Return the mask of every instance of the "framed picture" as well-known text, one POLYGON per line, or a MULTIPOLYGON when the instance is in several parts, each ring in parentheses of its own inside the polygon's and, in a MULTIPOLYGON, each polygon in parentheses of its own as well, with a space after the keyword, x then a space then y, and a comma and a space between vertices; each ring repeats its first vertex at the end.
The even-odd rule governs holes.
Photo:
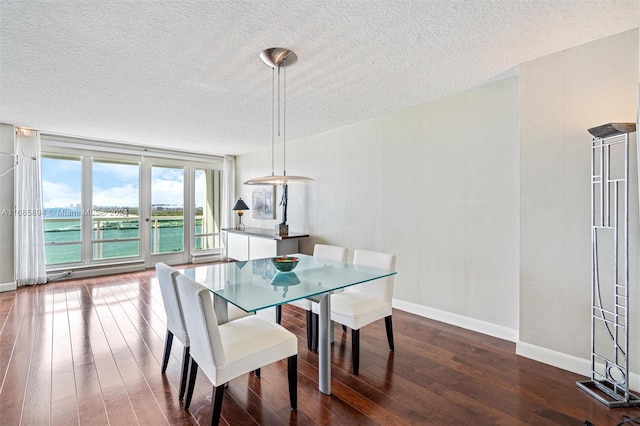
POLYGON ((274 219, 274 186, 266 186, 259 189, 254 190, 252 194, 252 217, 256 219, 274 219))

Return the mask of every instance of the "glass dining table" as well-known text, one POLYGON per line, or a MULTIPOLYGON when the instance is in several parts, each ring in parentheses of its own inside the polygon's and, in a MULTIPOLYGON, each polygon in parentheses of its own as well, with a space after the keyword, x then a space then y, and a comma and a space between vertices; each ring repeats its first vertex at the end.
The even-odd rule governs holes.
POLYGON ((209 289, 214 294, 214 308, 219 324, 227 321, 228 303, 232 304, 247 312, 252 312, 287 303, 296 300, 306 298, 319 303, 319 339, 318 344, 319 366, 319 391, 327 395, 331 395, 330 320, 330 296, 332 292, 352 286, 396 274, 396 272, 325 260, 302 254, 291 254, 300 260, 292 272, 281 272, 276 269, 270 258, 199 266, 185 268, 182 272, 189 277, 209 289))

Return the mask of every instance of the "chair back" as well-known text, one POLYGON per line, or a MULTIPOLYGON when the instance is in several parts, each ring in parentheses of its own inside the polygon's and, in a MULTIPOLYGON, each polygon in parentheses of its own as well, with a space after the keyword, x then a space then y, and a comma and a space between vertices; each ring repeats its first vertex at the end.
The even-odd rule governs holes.
POLYGON ((213 305, 211 301, 210 291, 203 286, 182 274, 178 274, 176 280, 184 312, 184 316, 188 332, 191 337, 190 355, 197 363, 209 378, 215 383, 216 366, 221 366, 225 364, 224 350, 213 305))
MULTIPOLYGON (((396 256, 393 254, 360 249, 355 249, 354 252, 353 264, 368 267, 390 271, 395 271, 396 256)), ((362 284, 353 286, 346 289, 346 291, 360 292, 377 297, 391 305, 393 294, 394 275, 384 278, 375 280, 362 284)))
POLYGON ((167 329, 185 346, 190 346, 189 336, 186 327, 179 295, 175 279, 180 272, 164 263, 158 262, 155 266, 156 271, 164 305, 167 318, 167 329))
POLYGON ((320 244, 315 244, 314 249, 313 256, 316 258, 339 262, 347 262, 347 248, 339 246, 320 244))

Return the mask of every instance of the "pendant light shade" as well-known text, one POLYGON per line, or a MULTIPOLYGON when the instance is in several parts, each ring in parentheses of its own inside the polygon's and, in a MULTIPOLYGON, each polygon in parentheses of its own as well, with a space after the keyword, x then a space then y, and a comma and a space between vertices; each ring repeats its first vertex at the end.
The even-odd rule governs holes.
POLYGON ((298 183, 314 182, 313 178, 302 176, 288 176, 286 172, 286 71, 281 74, 281 70, 296 63, 298 58, 296 54, 289 49, 276 47, 267 49, 260 53, 260 57, 265 64, 272 68, 272 145, 271 149, 272 159, 271 175, 249 179, 243 184, 252 185, 260 185, 298 183), (283 150, 283 172, 281 176, 274 173, 274 149, 276 133, 276 118, 277 120, 277 136, 282 136, 283 150), (276 96, 276 70, 277 72, 277 99, 276 96))
POLYGON ((263 185, 276 184, 299 183, 305 183, 316 182, 313 178, 302 176, 271 175, 270 176, 266 176, 254 178, 248 180, 244 182, 244 184, 251 185, 263 185))

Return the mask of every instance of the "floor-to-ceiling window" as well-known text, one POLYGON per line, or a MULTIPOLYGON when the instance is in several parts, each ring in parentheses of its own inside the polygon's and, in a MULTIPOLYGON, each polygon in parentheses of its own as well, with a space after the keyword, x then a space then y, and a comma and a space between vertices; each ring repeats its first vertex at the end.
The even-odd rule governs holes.
POLYGON ((221 247, 220 233, 221 213, 222 175, 222 171, 218 170, 200 169, 196 169, 194 178, 195 186, 194 221, 195 251, 205 251, 221 247))
POLYGON ((54 136, 43 140, 42 158, 43 196, 45 211, 45 235, 47 268, 54 269, 71 265, 102 265, 128 261, 144 262, 149 267, 159 260, 172 263, 189 261, 194 254, 217 254, 221 248, 220 229, 222 189, 222 161, 218 158, 160 151, 156 154, 148 150, 118 145, 117 150, 110 144, 69 141, 54 136))
POLYGON ((150 241, 151 247, 151 253, 157 254, 161 253, 182 252, 184 248, 184 214, 185 208, 184 204, 185 194, 185 170, 181 167, 151 166, 151 237, 150 241))
POLYGON ((81 188, 82 177, 80 157, 64 156, 56 156, 52 155, 43 157, 41 162, 43 202, 44 212, 45 254, 47 264, 78 263, 82 261, 82 244, 81 231, 82 227, 81 188))
POLYGON ((92 260, 100 260, 125 257, 136 257, 140 255, 139 208, 140 193, 139 189, 140 173, 139 163, 118 162, 113 160, 93 158, 91 162, 92 176, 91 206, 92 254, 92 260))

